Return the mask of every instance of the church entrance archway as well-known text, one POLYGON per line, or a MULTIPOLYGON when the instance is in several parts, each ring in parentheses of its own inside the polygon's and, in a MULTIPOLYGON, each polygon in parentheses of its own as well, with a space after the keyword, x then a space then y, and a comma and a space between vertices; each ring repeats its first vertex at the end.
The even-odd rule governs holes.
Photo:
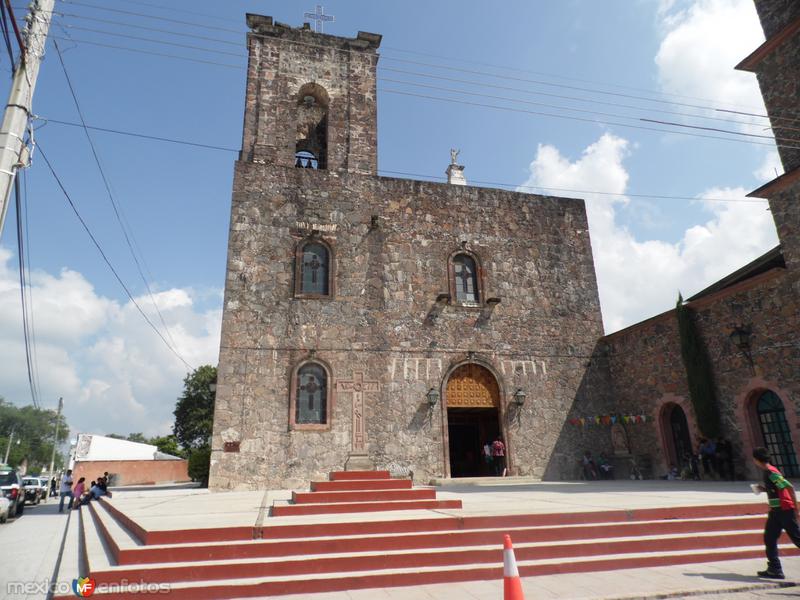
POLYGON ((770 390, 766 390, 759 396, 755 407, 762 438, 771 458, 771 462, 787 477, 796 477, 800 474, 800 470, 783 404, 779 396, 770 390))
POLYGON ((692 449, 688 423, 686 415, 682 407, 677 404, 671 403, 666 406, 662 413, 662 426, 666 430, 664 438, 667 443, 667 457, 670 465, 675 465, 679 470, 686 466, 684 457, 691 455, 692 449))
POLYGON ((498 383, 493 374, 486 368, 478 364, 470 363, 456 368, 451 374, 447 382, 446 394, 450 471, 450 477, 469 477, 490 476, 494 474, 491 467, 483 458, 482 449, 484 444, 493 442, 500 433, 500 393, 498 383))

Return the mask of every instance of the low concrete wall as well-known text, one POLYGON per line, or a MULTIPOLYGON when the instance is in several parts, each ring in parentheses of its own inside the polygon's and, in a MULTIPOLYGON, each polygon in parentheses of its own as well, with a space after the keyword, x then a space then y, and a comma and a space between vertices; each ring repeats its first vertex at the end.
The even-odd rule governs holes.
POLYGON ((73 480, 77 482, 80 477, 85 477, 88 483, 107 471, 112 477, 112 486, 143 484, 153 484, 175 482, 187 482, 191 480, 188 474, 188 461, 184 460, 123 460, 119 461, 76 461, 73 471, 73 480))

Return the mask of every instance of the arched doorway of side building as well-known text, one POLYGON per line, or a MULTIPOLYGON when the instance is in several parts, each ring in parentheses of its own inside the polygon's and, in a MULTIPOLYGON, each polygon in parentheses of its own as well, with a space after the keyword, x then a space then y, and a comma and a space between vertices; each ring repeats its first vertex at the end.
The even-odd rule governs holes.
POLYGON ((663 407, 661 413, 661 425, 666 446, 665 452, 669 469, 673 464, 680 471, 687 466, 687 458, 692 452, 692 446, 687 417, 682 407, 675 403, 670 402, 663 407))
POLYGON ((763 444, 769 452, 773 464, 787 477, 795 477, 800 476, 800 469, 783 403, 778 395, 770 390, 765 390, 759 394, 753 405, 755 414, 753 415, 757 421, 763 444))
POLYGON ((495 440, 500 431, 500 393, 498 383, 494 376, 487 368, 471 362, 456 368, 451 374, 447 382, 445 399, 446 403, 448 428, 450 472, 451 477, 472 477, 493 475, 491 468, 483 459, 482 450, 484 444, 495 440))

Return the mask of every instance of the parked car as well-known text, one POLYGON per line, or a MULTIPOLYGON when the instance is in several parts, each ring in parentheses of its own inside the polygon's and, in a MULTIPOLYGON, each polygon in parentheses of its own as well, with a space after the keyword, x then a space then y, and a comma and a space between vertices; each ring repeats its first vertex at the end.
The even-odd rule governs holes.
POLYGON ((25 503, 26 502, 30 504, 38 505, 44 497, 46 501, 46 488, 43 488, 40 478, 34 477, 26 477, 21 480, 24 490, 25 503))
POLYGON ((24 489, 22 485, 21 479, 16 471, 5 466, 0 472, 0 495, 9 500, 10 504, 8 512, 8 517, 17 517, 23 515, 25 500, 24 489))
POLYGON ((0 496, 0 523, 4 523, 7 521, 9 513, 10 501, 6 498, 4 496, 0 496))

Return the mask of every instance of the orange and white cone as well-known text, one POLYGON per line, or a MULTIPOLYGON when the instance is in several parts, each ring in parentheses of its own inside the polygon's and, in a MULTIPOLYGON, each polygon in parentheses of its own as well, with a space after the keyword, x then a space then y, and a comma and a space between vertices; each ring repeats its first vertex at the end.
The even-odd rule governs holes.
POLYGON ((524 596, 511 540, 510 535, 504 535, 504 600, 524 600, 524 596))

